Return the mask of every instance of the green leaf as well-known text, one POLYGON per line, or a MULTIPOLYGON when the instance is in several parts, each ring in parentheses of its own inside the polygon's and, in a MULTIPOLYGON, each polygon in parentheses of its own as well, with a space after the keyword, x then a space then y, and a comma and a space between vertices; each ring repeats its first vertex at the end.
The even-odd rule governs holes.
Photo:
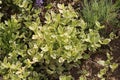
POLYGON ((85 54, 87 53, 83 54, 83 58, 86 59, 90 58, 90 54, 85 54))
POLYGON ((98 75, 99 78, 103 78, 103 75, 106 74, 107 70, 107 68, 103 68, 105 69, 101 69, 99 74, 98 75))
POLYGON ((110 65, 110 68, 112 69, 112 73, 118 66, 118 64, 116 63, 114 63, 110 65))
POLYGON ((107 44, 112 40, 108 39, 105 39, 100 43, 103 44, 107 44))
POLYGON ((52 22, 51 17, 52 16, 48 13, 46 13, 45 18, 46 19, 45 23, 50 24, 52 22))
POLYGON ((57 4, 57 7, 60 9, 58 10, 65 9, 64 4, 57 4))
POLYGON ((87 25, 83 20, 84 19, 80 19, 80 26, 83 30, 86 29, 87 25))
POLYGON ((79 80, 87 80, 85 76, 81 76, 80 75, 79 80))
POLYGON ((112 32, 109 34, 110 38, 111 39, 115 39, 116 37, 116 35, 112 32))
POLYGON ((2 1, 0 1, 0 4, 2 4, 2 1))
POLYGON ((47 52, 49 49, 47 45, 45 47, 41 47, 42 51, 47 52))
POLYGON ((59 80, 72 80, 74 79, 70 76, 69 76, 63 75, 65 76, 61 76, 60 75, 59 80))
POLYGON ((100 60, 98 61, 97 62, 97 63, 103 66, 105 66, 106 65, 104 60, 100 60))

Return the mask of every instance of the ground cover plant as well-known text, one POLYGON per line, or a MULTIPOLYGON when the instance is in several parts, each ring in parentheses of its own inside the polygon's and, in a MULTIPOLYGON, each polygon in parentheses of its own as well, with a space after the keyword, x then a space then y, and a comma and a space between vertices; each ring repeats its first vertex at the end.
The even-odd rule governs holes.
POLYGON ((83 3, 84 6, 82 12, 83 18, 84 16, 85 21, 87 21, 89 25, 89 27, 93 27, 95 23, 96 20, 101 22, 102 24, 107 23, 107 24, 111 23, 112 24, 113 23, 114 25, 117 21, 117 18, 116 18, 118 14, 116 13, 118 13, 119 5, 119 0, 116 0, 113 5, 113 1, 111 0, 92 0, 89 2, 86 0, 84 0, 84 5, 83 3))
POLYGON ((118 40, 119 42, 119 35, 114 34, 120 32, 118 30, 112 32, 110 31, 111 34, 106 37, 102 36, 101 32, 108 27, 107 23, 113 27, 113 29, 119 29, 119 18, 116 17, 119 16, 119 1, 114 3, 110 0, 105 1, 103 0, 97 1, 99 0, 89 0, 91 1, 83 0, 85 1, 73 0, 34 0, 0 0, 0 78, 3 80, 88 80, 97 79, 105 80, 114 79, 119 80, 119 76, 115 77, 111 74, 119 67, 119 56, 115 59, 118 61, 114 61, 115 58, 113 53, 114 53, 113 47, 115 43, 111 41, 118 40), (89 66, 93 64, 98 66, 96 74, 89 71, 94 68, 89 66), (99 12, 101 7, 102 11, 103 9, 103 13, 99 12), (112 73, 110 74, 106 76, 106 73, 112 73), (93 13, 94 8, 97 10, 93 13), (100 55, 101 57, 95 55, 100 55), (112 26, 116 26, 115 28, 112 26))

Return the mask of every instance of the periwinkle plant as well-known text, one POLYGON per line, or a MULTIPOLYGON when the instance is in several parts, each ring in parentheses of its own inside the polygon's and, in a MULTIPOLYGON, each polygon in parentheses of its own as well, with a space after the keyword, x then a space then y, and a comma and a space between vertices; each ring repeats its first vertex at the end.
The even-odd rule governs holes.
POLYGON ((43 0, 36 0, 36 6, 41 7, 44 2, 43 0))

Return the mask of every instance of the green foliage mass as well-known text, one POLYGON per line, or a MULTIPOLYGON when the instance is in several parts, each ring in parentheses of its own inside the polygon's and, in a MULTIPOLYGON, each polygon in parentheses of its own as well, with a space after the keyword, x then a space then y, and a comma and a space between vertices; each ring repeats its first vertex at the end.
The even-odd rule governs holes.
MULTIPOLYGON (((74 10, 70 5, 66 6, 62 4, 58 4, 57 6, 59 10, 58 14, 51 10, 48 10, 45 15, 45 24, 41 24, 39 14, 42 11, 39 9, 34 9, 36 8, 32 7, 32 3, 31 0, 16 0, 11 3, 11 4, 16 5, 20 11, 20 13, 16 13, 16 12, 10 15, 10 18, 4 19, 6 20, 1 20, 0 25, 0 74, 3 78, 5 80, 53 80, 55 79, 66 80, 64 75, 68 75, 70 73, 64 73, 65 70, 70 70, 72 66, 70 65, 72 61, 73 62, 77 64, 80 59, 87 59, 87 55, 85 53, 86 50, 93 51, 93 52, 104 44, 108 44, 110 40, 100 37, 99 30, 105 27, 101 26, 99 22, 95 22, 97 27, 95 29, 91 29, 87 30, 87 25, 90 25, 83 21, 83 19, 79 19, 78 13, 74 11, 74 10)), ((4 13, 4 9, 2 9, 1 15, 0 13, 1 18, 5 15, 4 13)), ((8 0, 3 3, 3 0, 1 3, 3 6, 8 0)), ((69 80, 70 80, 71 76, 67 76, 69 80)))
POLYGON ((105 23, 115 25, 113 24, 119 22, 117 21, 117 17, 120 6, 119 7, 120 1, 118 0, 116 0, 114 4, 113 4, 112 0, 93 0, 87 1, 89 0, 84 0, 84 4, 83 9, 81 12, 82 12, 83 17, 88 24, 89 28, 94 28, 95 27, 94 24, 95 26, 95 21, 99 21, 100 23, 105 24, 105 23))

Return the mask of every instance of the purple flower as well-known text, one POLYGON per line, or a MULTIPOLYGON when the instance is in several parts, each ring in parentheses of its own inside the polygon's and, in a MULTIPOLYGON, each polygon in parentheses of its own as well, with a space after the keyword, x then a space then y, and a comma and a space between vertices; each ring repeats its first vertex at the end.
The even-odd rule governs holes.
POLYGON ((40 7, 42 6, 43 2, 43 0, 36 0, 36 5, 40 7))

